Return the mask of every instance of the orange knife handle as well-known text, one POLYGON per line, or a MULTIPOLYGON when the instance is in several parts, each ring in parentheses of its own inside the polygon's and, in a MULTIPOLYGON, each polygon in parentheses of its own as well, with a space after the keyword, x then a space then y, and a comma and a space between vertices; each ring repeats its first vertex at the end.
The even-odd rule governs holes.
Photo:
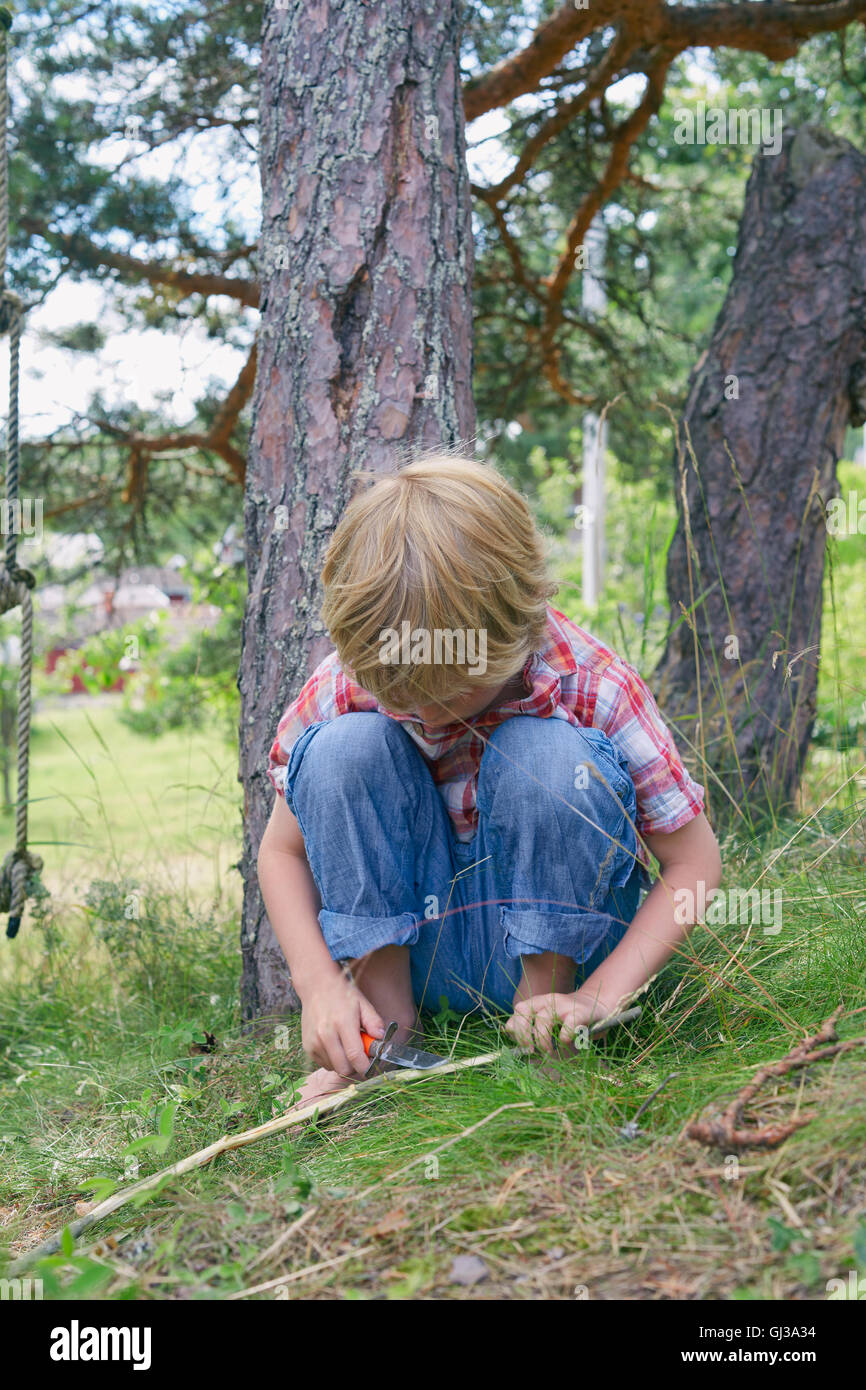
POLYGON ((360 1034, 366 1055, 369 1057, 373 1056, 374 1060, 378 1059, 382 1050, 388 1043, 397 1030, 398 1024, 392 1020, 387 1027, 384 1036, 377 1039, 362 1029, 360 1034), (378 1044, 377 1054, 371 1054, 371 1048, 374 1043, 378 1044))

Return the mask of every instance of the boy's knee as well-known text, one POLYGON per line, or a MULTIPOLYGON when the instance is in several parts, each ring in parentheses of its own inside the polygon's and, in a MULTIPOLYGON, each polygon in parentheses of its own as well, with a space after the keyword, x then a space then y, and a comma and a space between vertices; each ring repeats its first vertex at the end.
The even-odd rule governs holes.
POLYGON ((297 743, 290 760, 286 782, 286 802, 303 823, 304 816, 324 810, 334 814, 339 806, 357 807, 360 801, 387 787, 394 788, 411 779, 400 758, 406 755, 400 744, 407 738, 396 722, 377 712, 349 712, 305 731, 297 743))
POLYGON ((569 807, 584 810, 591 806, 601 809, 626 790, 626 776, 600 755, 597 748, 581 729, 561 719, 517 716, 504 722, 493 733, 483 756, 479 781, 479 804, 492 811, 495 805, 507 807, 513 815, 518 808, 521 817, 537 812, 549 817, 552 811, 569 807))
POLYGON ((350 712, 331 719, 316 730, 303 754, 303 768, 306 774, 328 782, 337 781, 341 784, 358 777, 365 781, 375 777, 377 771, 381 772, 383 760, 390 757, 404 735, 394 721, 376 712, 350 712))

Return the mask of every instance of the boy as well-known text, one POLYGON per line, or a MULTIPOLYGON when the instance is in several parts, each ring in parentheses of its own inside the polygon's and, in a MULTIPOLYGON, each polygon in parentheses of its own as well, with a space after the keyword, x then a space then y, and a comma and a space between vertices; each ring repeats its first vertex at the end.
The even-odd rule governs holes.
POLYGON ((459 458, 432 456, 378 479, 350 503, 329 545, 323 572, 323 618, 336 650, 322 662, 280 719, 267 773, 278 794, 257 860, 262 896, 301 1001, 303 1047, 319 1066, 301 1092, 305 1101, 342 1087, 368 1069, 360 1030, 380 1038, 392 1018, 408 1038, 422 1006, 437 1008, 441 995, 460 1013, 491 1006, 511 1011, 506 1029, 518 1043, 553 1050, 558 1020, 565 1043, 582 1027, 607 1017, 656 973, 688 932, 675 917, 674 892, 719 886, 719 849, 703 811, 703 790, 686 772, 649 689, 626 662, 547 604, 555 589, 546 573, 544 544, 525 501, 492 467, 459 458), (662 872, 639 907, 651 853, 662 872))

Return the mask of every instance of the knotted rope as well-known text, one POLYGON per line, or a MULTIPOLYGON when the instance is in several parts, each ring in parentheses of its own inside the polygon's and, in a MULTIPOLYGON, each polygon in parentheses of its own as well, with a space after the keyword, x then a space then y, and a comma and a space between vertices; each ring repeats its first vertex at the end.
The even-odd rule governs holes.
POLYGON ((9 416, 7 438, 6 494, 2 519, 5 536, 4 559, 0 567, 0 614, 20 605, 22 618, 17 724, 17 786, 15 846, 0 866, 0 912, 9 914, 7 936, 13 938, 19 929, 29 879, 42 868, 42 858, 27 851, 27 830, 33 641, 33 619, 32 590, 36 582, 32 573, 17 564, 19 469, 19 368, 22 302, 6 285, 9 216, 7 131, 8 113, 7 68, 7 35, 13 19, 8 10, 0 8, 0 334, 10 334, 9 416))

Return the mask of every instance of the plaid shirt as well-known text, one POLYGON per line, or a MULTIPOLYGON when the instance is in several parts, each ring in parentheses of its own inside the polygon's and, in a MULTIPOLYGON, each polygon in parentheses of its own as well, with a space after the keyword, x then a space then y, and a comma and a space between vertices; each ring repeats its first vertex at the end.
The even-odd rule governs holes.
POLYGON ((286 767, 294 742, 308 725, 354 711, 375 711, 400 721, 426 760, 460 840, 469 841, 477 829, 476 786, 486 738, 502 721, 517 714, 564 719, 574 725, 602 729, 625 758, 636 789, 637 829, 641 835, 675 831, 690 822, 703 808, 704 789, 686 771, 649 688, 634 669, 593 636, 552 608, 548 608, 547 643, 527 660, 523 673, 526 697, 501 703, 462 723, 427 729, 410 715, 390 714, 370 693, 344 675, 335 652, 325 658, 281 717, 269 757, 268 776, 275 789, 284 795, 286 767))

